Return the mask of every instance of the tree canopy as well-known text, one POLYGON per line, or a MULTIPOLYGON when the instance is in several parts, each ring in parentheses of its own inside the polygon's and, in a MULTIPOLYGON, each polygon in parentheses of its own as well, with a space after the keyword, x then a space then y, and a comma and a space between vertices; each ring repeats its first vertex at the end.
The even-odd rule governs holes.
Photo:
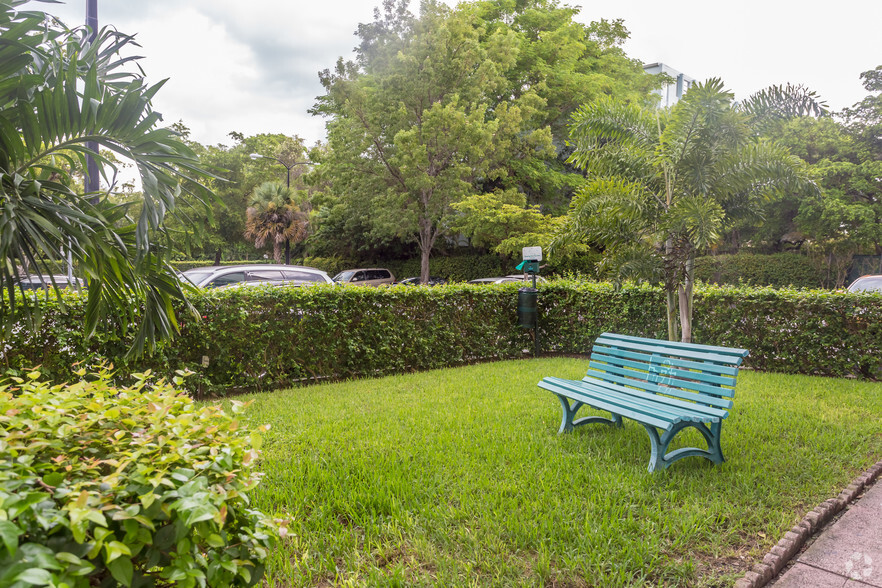
POLYGON ((627 34, 620 23, 600 23, 587 27, 572 20, 576 11, 551 0, 508 1, 498 0, 460 4, 455 10, 430 0, 422 3, 419 18, 408 12, 407 2, 387 0, 373 22, 359 26, 360 41, 354 62, 338 61, 336 68, 319 74, 327 94, 321 96, 312 112, 328 117, 328 149, 322 161, 329 184, 318 218, 349 227, 367 226, 371 240, 403 239, 415 241, 421 254, 423 280, 428 278, 428 259, 439 237, 450 234, 452 226, 464 212, 455 212, 453 205, 470 196, 514 189, 526 194, 525 205, 564 206, 567 192, 581 180, 558 159, 563 149, 563 123, 579 102, 612 91, 637 100, 645 100, 654 81, 643 74, 639 63, 628 59, 618 46, 627 34))

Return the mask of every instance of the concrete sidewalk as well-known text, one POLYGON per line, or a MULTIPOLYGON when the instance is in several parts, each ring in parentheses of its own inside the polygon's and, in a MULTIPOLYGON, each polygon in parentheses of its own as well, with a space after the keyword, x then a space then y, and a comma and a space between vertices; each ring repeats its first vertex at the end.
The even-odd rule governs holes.
POLYGON ((810 546, 795 558, 795 564, 769 584, 778 588, 863 588, 870 586, 882 588, 882 479, 867 489, 862 497, 847 508, 840 518, 823 529, 810 546))

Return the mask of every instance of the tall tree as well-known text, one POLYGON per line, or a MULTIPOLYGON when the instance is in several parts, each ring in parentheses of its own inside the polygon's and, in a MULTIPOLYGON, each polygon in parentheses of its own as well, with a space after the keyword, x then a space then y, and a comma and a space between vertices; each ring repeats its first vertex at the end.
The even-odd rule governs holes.
MULTIPOLYGON (((188 199, 184 198, 178 207, 182 217, 181 221, 169 223, 177 246, 194 255, 214 256, 218 262, 224 251, 240 254, 250 251, 254 244, 244 238, 248 200, 259 185, 267 181, 287 182, 286 168, 273 158, 278 159, 287 165, 306 160, 304 144, 300 137, 281 134, 259 134, 247 136, 237 132, 229 133, 231 144, 202 145, 188 139, 190 130, 180 122, 174 126, 184 137, 187 143, 200 158, 203 165, 211 169, 215 175, 206 182, 217 196, 212 206, 210 215, 205 215, 202 208, 193 209, 188 199), (251 159, 251 153, 257 153, 267 158, 251 159)), ((304 166, 293 166, 290 175, 292 189, 298 192, 305 187, 303 179, 304 166)))
POLYGON ((407 4, 387 2, 385 19, 378 14, 375 24, 361 26, 362 44, 357 51, 357 64, 340 62, 334 73, 326 71, 320 76, 328 94, 320 98, 315 112, 333 117, 327 126, 331 152, 327 162, 336 180, 335 189, 357 199, 370 201, 372 231, 379 236, 396 235, 416 240, 421 254, 421 277, 428 280, 430 254, 439 236, 445 233, 452 217, 451 204, 471 193, 474 178, 499 176, 499 146, 514 141, 530 141, 538 151, 550 152, 550 137, 547 131, 525 129, 522 109, 503 104, 491 113, 484 93, 502 84, 498 66, 515 47, 504 33, 494 36, 492 43, 482 44, 475 15, 467 11, 456 11, 432 2, 423 3, 420 18, 415 20, 403 7, 407 4))
POLYGON ((387 0, 373 22, 359 27, 360 43, 354 63, 339 62, 335 71, 321 72, 327 95, 321 97, 313 112, 330 117, 328 128, 330 150, 325 164, 334 180, 328 207, 318 212, 322 221, 354 229, 366 224, 374 238, 409 237, 418 243, 426 276, 432 247, 467 210, 453 215, 452 205, 469 196, 517 191, 525 195, 524 210, 539 204, 545 212, 565 210, 571 191, 582 179, 566 162, 564 123, 580 101, 613 92, 628 100, 644 102, 657 79, 644 74, 638 61, 628 59, 619 47, 628 34, 620 22, 583 25, 573 19, 578 11, 551 0, 492 0, 460 3, 454 11, 433 1, 422 2, 419 19, 407 11, 407 2, 387 0))
MULTIPOLYGON (((861 74, 865 88, 872 93, 860 102, 838 114, 838 120, 799 120, 779 130, 783 142, 790 143, 797 154, 811 164, 823 188, 822 197, 801 200, 798 215, 795 220, 799 228, 812 239, 814 245, 827 254, 828 264, 832 271, 836 256, 849 256, 853 253, 872 250, 880 259, 878 271, 882 272, 882 184, 879 180, 882 175, 882 66, 861 74)), ((840 274, 839 286, 845 276, 840 274)))
POLYGON ((721 80, 713 79, 695 85, 670 111, 660 111, 603 99, 584 106, 574 116, 571 135, 575 150, 570 160, 586 172, 590 179, 573 200, 566 225, 557 244, 585 240, 604 250, 603 269, 620 279, 628 277, 662 282, 666 295, 669 339, 691 342, 695 255, 718 241, 726 223, 726 208, 752 207, 780 190, 817 191, 802 162, 777 144, 757 139, 746 113, 733 107, 733 95, 724 90, 721 80))
POLYGON ((261 249, 268 243, 273 246, 273 259, 279 263, 284 249, 286 262, 290 259, 290 242, 299 243, 307 237, 308 216, 299 207, 293 199, 293 191, 285 185, 277 182, 267 182, 256 188, 249 202, 244 234, 245 238, 251 240, 256 248, 261 249))
POLYGON ((151 100, 163 84, 148 86, 142 75, 123 68, 132 59, 119 57, 134 43, 131 37, 105 29, 90 43, 86 29, 67 30, 39 12, 19 12, 21 0, 0 1, 0 258, 0 286, 9 296, 0 299, 0 317, 7 328, 19 319, 16 297, 26 295, 16 289, 16 266, 25 263, 47 276, 69 254, 88 283, 85 330, 92 334, 105 316, 115 316, 126 330, 137 324, 132 352, 137 354, 174 335, 178 327, 172 302, 186 300, 181 285, 167 262, 170 251, 165 222, 168 213, 174 210, 182 188, 199 201, 209 194, 196 182, 181 183, 204 174, 195 155, 173 131, 157 127, 161 116, 152 110, 151 100), (128 206, 116 203, 106 194, 82 194, 73 180, 72 170, 83 169, 87 155, 101 163, 106 181, 114 162, 87 147, 87 141, 97 142, 101 148, 133 161, 143 188, 137 219, 127 217, 128 206))

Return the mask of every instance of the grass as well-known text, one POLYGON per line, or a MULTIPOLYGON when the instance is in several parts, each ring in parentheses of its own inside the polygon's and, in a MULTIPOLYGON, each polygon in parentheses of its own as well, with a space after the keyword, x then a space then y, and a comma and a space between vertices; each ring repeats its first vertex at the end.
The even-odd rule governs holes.
MULTIPOLYGON (((253 396, 247 419, 253 424, 270 423, 262 466, 267 476, 252 498, 256 507, 293 518, 292 535, 270 557, 267 586, 729 586, 811 508, 840 491, 853 478, 882 456, 882 436, 878 424, 882 408, 882 386, 873 383, 742 371, 733 410, 723 427, 723 451, 728 461, 719 467, 701 458, 686 459, 661 472, 648 474, 649 440, 643 428, 630 420, 619 430, 593 425, 559 436, 560 409, 556 397, 534 385, 545 375, 580 378, 586 368, 585 360, 558 358, 503 362, 376 379, 329 384, 253 396)), ((699 445, 697 432, 684 439, 685 444, 699 445)))

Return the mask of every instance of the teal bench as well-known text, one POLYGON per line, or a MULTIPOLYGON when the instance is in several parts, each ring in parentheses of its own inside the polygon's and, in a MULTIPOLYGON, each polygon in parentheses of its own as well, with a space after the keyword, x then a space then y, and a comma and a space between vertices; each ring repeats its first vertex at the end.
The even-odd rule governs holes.
POLYGON ((556 394, 562 406, 563 416, 559 432, 571 431, 574 427, 590 423, 602 423, 622 427, 622 416, 644 425, 651 442, 649 472, 666 468, 675 461, 690 456, 703 456, 715 463, 724 462, 720 443, 721 425, 732 406, 738 368, 749 351, 740 349, 674 342, 607 333, 603 333, 595 341, 589 361, 589 373, 581 380, 569 380, 547 376, 537 385, 556 394), (684 448, 666 452, 676 434, 687 427, 694 427, 706 438, 708 449, 684 448), (584 405, 612 413, 612 418, 590 416, 574 420, 575 413, 584 405))

